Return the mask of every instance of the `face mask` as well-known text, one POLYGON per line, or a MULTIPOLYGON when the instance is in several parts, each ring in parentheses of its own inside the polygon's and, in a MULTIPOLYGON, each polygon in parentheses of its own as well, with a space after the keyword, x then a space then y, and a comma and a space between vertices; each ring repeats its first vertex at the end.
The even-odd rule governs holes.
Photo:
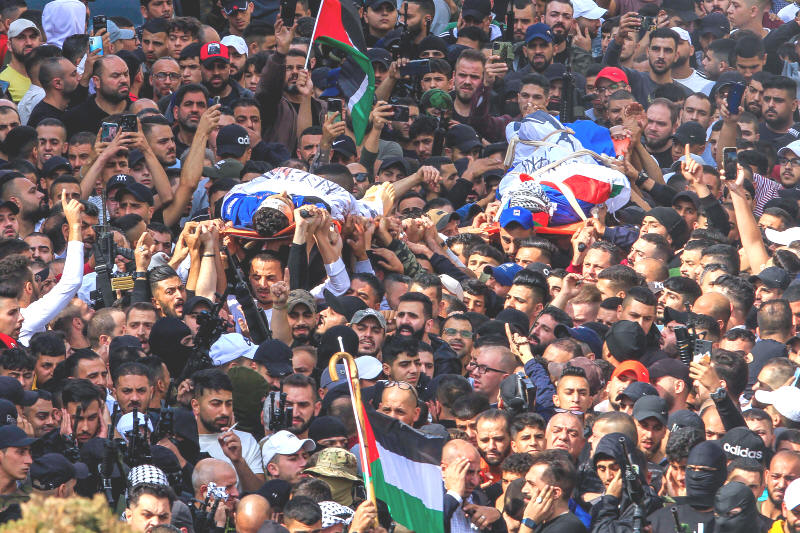
POLYGON ((330 486, 332 494, 333 501, 345 506, 349 506, 353 503, 352 488, 354 483, 350 480, 327 476, 323 476, 323 480, 330 486))
POLYGON ((757 513, 755 498, 751 490, 744 484, 737 482, 731 482, 722 487, 717 493, 714 505, 716 532, 723 533, 752 533, 757 524, 757 513), (731 511, 737 508, 741 511, 732 516, 731 511))

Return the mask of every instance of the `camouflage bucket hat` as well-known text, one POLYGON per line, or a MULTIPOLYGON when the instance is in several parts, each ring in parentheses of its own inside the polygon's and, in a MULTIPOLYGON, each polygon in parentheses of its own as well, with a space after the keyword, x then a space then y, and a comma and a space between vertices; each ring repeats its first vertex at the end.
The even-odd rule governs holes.
POLYGON ((312 467, 305 469, 305 472, 313 473, 324 476, 348 479, 352 481, 360 481, 357 475, 356 458, 351 452, 341 448, 327 448, 318 453, 316 460, 316 464, 312 467))

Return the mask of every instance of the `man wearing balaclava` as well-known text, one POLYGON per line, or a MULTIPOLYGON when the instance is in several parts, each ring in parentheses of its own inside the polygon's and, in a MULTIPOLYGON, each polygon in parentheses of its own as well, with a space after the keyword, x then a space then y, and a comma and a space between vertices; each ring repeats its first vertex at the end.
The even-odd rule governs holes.
POLYGON ((660 509, 648 517, 654 531, 674 531, 674 521, 671 511, 672 506, 677 508, 681 523, 687 524, 692 531, 701 531, 699 524, 703 524, 702 531, 708 531, 708 525, 713 519, 714 515, 713 511, 714 497, 719 488, 723 486, 727 477, 726 457, 722 447, 715 441, 704 441, 697 444, 691 449, 688 458, 685 477, 686 489, 686 497, 675 497, 676 504, 660 509))
POLYGON ((769 520, 758 512, 754 495, 747 486, 739 482, 730 482, 718 490, 714 502, 714 533, 750 533, 768 531, 770 524, 769 520))
POLYGON ((640 473, 640 480, 644 494, 643 502, 645 515, 651 514, 662 506, 662 501, 648 484, 649 480, 644 456, 636 447, 636 443, 623 433, 610 433, 599 440, 593 457, 593 461, 598 474, 605 487, 605 494, 595 501, 591 510, 593 531, 616 531, 620 528, 627 529, 632 527, 635 508, 625 489, 623 480, 624 472, 622 468, 626 461, 621 440, 625 441, 625 447, 632 456, 640 473))
POLYGON ((186 363, 193 353, 192 333, 188 326, 178 318, 170 317, 164 317, 156 321, 150 333, 149 344, 152 353, 160 357, 166 365, 170 374, 175 380, 179 379, 186 363))

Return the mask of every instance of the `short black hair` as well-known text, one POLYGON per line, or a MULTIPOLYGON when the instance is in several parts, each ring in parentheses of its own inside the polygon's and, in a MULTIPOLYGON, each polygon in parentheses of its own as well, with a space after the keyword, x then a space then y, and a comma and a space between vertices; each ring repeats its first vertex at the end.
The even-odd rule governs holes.
POLYGON ((233 388, 230 378, 222 370, 213 368, 196 371, 191 377, 192 382, 194 386, 194 399, 200 398, 204 392, 222 390, 232 392, 233 388))
POLYGON ((201 84, 190 83, 185 85, 180 86, 174 95, 174 106, 180 106, 186 94, 191 93, 199 92, 203 93, 206 101, 208 101, 210 94, 205 86, 201 84))
POLYGON ((316 524, 322 520, 322 512, 320 506, 311 499, 305 496, 297 496, 290 499, 284 507, 283 511, 284 519, 289 519, 303 524, 309 526, 316 524))
POLYGON ((170 508, 175 501, 176 497, 171 487, 164 485, 152 483, 141 483, 129 489, 127 496, 127 506, 129 507, 137 505, 141 496, 146 494, 161 499, 166 498, 169 502, 170 508))
POLYGON ((68 379, 63 388, 61 394, 61 399, 62 405, 66 407, 68 403, 79 403, 82 409, 86 409, 92 401, 98 401, 102 405, 105 399, 105 392, 88 380, 86 379, 68 379))
POLYGON ((410 357, 416 357, 419 352, 420 344, 418 340, 414 338, 408 338, 404 336, 395 335, 389 339, 384 344, 381 351, 382 359, 383 363, 391 366, 401 353, 405 353, 410 357))
POLYGON ((402 295, 398 300, 400 302, 417 302, 422 304, 423 308, 423 313, 425 320, 433 318, 433 303, 425 294, 416 292, 409 292, 402 295))

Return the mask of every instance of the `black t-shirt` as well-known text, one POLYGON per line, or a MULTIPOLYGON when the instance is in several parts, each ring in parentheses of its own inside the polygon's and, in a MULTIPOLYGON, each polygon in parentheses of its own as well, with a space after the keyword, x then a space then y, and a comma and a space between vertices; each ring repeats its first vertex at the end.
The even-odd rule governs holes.
POLYGON ((543 523, 537 526, 534 530, 535 533, 588 533, 586 527, 573 513, 569 512, 559 516, 552 520, 543 523))
POLYGON ((34 128, 43 120, 47 118, 55 118, 63 122, 64 111, 42 100, 34 107, 29 117, 27 125, 34 128))
POLYGON ((673 163, 672 147, 671 145, 667 148, 659 152, 655 152, 651 153, 658 163, 660 168, 669 168, 673 163))
MULTIPOLYGON (((686 503, 675 504, 680 522, 687 525, 692 532, 698 532, 698 525, 703 524, 703 531, 709 531, 708 525, 714 518, 713 508, 706 511, 701 511, 686 503)), ((656 511, 647 517, 652 527, 652 532, 667 531, 675 531, 675 524, 671 509, 674 506, 667 506, 656 511)))

